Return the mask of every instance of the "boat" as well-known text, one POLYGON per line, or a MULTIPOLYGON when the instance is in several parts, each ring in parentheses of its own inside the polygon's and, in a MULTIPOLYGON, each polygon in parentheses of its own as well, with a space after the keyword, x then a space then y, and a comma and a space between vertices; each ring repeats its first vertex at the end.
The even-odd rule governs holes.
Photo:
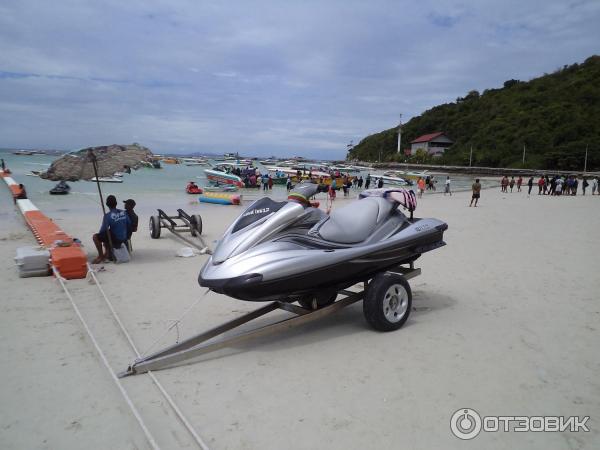
POLYGON ((116 172, 112 175, 115 177, 122 177, 126 174, 123 172, 116 172))
POLYGON ((188 166, 208 165, 208 161, 206 159, 202 158, 183 158, 182 160, 185 165, 188 166))
POLYGON ((166 157, 161 160, 166 164, 180 164, 180 162, 178 158, 170 157, 166 157))
POLYGON ((338 292, 358 283, 369 281, 381 273, 403 264, 412 263, 424 253, 445 245, 442 236, 448 225, 437 219, 429 218, 419 219, 411 217, 416 205, 415 193, 400 188, 364 191, 361 198, 328 214, 311 206, 309 199, 319 192, 324 192, 327 186, 310 183, 300 183, 290 194, 287 201, 277 202, 267 197, 258 200, 248 207, 228 229, 198 275, 199 284, 216 292, 244 301, 297 301, 310 305, 316 297, 320 307, 334 302, 338 292), (410 218, 400 211, 399 205, 409 210, 410 218))
POLYGON ((234 185, 210 185, 202 188, 204 192, 236 192, 238 189, 238 187, 234 185))
POLYGON ((414 184, 413 180, 406 178, 402 177, 398 172, 386 172, 381 176, 376 176, 372 178, 382 178, 385 183, 393 185, 404 186, 410 186, 414 184))
POLYGON ((41 175, 42 171, 35 170, 31 170, 30 172, 25 175, 29 176, 33 176, 38 177, 41 175))
POLYGON ((234 185, 240 187, 244 187, 244 183, 240 177, 231 173, 215 169, 205 169, 205 174, 207 179, 211 182, 217 184, 227 184, 234 185))
POLYGON ((13 155, 22 156, 31 156, 37 154, 37 152, 36 151, 22 150, 18 150, 12 152, 13 155))
POLYGON ((89 180, 90 181, 97 182, 114 183, 122 183, 124 179, 117 177, 94 177, 89 180))
POLYGON ((49 193, 52 195, 65 195, 69 193, 71 188, 70 187, 65 181, 60 181, 54 188, 50 189, 49 193))

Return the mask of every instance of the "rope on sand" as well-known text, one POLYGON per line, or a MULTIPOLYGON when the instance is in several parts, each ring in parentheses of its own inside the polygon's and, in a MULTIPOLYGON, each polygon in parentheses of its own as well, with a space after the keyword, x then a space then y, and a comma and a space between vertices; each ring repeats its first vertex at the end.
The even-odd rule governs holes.
MULTIPOLYGON (((184 426, 189 432, 201 449, 208 450, 208 446, 204 442, 178 407, 172 398, 157 379, 153 372, 147 371, 148 374, 154 383, 170 405, 184 426)), ((88 263, 88 274, 95 283, 124 335, 135 353, 137 358, 141 358, 141 355, 131 337, 124 326, 102 287, 92 267, 88 263)), ((174 325, 167 330, 168 331, 179 322, 200 299, 200 297, 184 314, 174 325)))
POLYGON ((83 325, 88 335, 101 359, 104 365, 109 372, 112 379, 118 388, 135 417, 144 433, 150 445, 154 449, 159 450, 160 448, 151 434, 140 415, 137 409, 133 403, 109 364, 107 359, 98 344, 87 323, 81 314, 79 309, 75 303, 72 296, 66 286, 65 281, 66 281, 60 274, 57 269, 53 266, 52 269, 56 278, 60 283, 72 306, 76 314, 83 325))

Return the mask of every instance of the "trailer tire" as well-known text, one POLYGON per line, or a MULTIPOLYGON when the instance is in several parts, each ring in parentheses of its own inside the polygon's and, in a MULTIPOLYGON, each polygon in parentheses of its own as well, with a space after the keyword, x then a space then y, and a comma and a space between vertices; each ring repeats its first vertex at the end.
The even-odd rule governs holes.
POLYGON ((326 292, 321 294, 313 295, 306 295, 298 299, 298 302, 303 308, 311 310, 320 309, 331 304, 335 302, 338 294, 336 290, 335 292, 326 292))
POLYGON ((190 224, 191 228, 190 230, 192 236, 200 236, 202 233, 202 219, 200 215, 192 215, 190 224))
POLYGON ((405 278, 400 275, 387 272, 376 274, 376 276, 369 283, 363 303, 363 313, 368 323, 375 329, 379 331, 391 331, 399 329, 406 321, 409 317, 412 306, 412 294, 409 284, 405 278))
POLYGON ((155 215, 150 217, 149 225, 150 233, 152 239, 156 239, 160 238, 161 232, 161 226, 160 219, 158 215, 155 215))

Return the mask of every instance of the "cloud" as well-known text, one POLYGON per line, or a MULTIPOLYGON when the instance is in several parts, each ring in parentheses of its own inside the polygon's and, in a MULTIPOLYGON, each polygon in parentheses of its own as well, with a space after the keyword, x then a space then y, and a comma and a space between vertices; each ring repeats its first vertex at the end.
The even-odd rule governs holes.
POLYGON ((405 121, 436 104, 452 101, 471 90, 497 87, 510 78, 527 79, 584 59, 598 50, 600 2, 589 0, 569 4, 558 1, 422 1, 417 4, 383 1, 280 2, 261 0, 255 2, 125 1, 38 2, 31 0, 6 0, 0 6, 0 128, 1 146, 74 148, 93 144, 139 141, 159 151, 238 151, 256 155, 285 154, 311 154, 333 158, 344 157, 346 144, 395 125, 401 112, 405 121))

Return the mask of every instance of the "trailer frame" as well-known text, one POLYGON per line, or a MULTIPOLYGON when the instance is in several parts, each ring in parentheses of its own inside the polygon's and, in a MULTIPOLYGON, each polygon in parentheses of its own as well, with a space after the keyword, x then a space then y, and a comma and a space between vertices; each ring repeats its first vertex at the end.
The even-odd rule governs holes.
MULTIPOLYGON (((361 291, 353 291, 344 289, 337 292, 344 297, 326 306, 312 310, 286 301, 274 301, 255 310, 201 333, 195 335, 183 341, 167 347, 148 356, 136 359, 124 372, 119 373, 119 378, 167 368, 199 356, 283 330, 296 327, 330 315, 365 298, 369 284, 368 280, 355 285, 365 284, 361 291), (279 321, 243 332, 234 336, 211 342, 209 341, 253 320, 262 317, 275 310, 282 310, 295 314, 279 321)), ((411 279, 421 274, 421 268, 415 268, 412 262, 407 266, 400 265, 384 272, 390 274, 399 275, 405 280, 411 279)))

